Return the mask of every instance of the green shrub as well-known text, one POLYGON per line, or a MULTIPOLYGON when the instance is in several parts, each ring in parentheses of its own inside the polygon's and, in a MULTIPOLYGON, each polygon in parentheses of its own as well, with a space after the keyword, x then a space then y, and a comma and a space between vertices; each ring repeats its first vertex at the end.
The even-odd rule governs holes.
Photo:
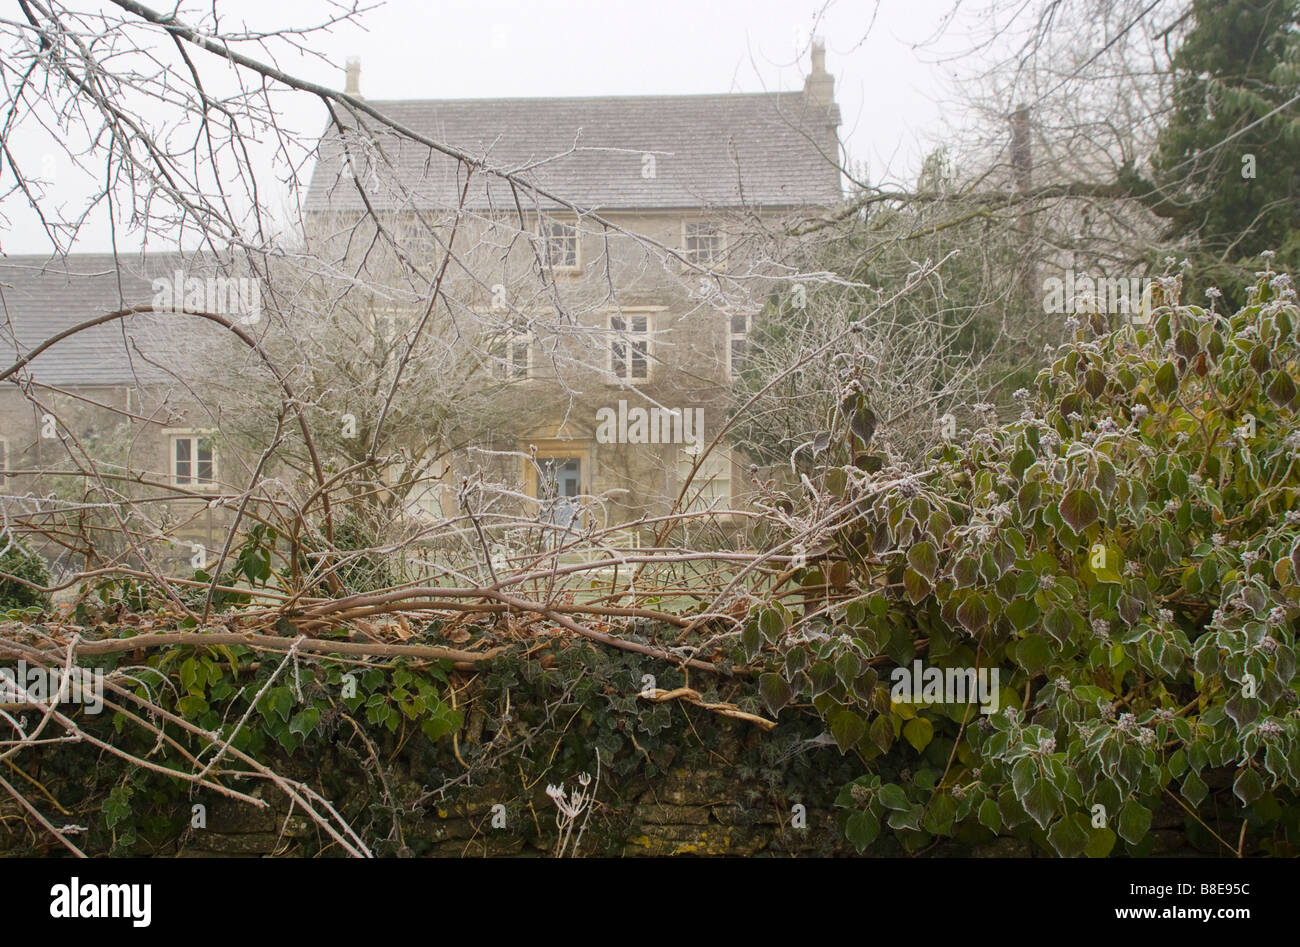
POLYGON ((17 609, 32 607, 49 608, 49 593, 14 580, 21 579, 45 588, 50 583, 50 574, 45 560, 15 539, 0 558, 0 610, 17 609))
POLYGON ((948 838, 974 844, 996 835, 1015 836, 1062 855, 1150 852, 1152 816, 1159 807, 1184 819, 1183 837, 1208 851, 1278 854, 1297 854, 1300 778, 1300 723, 1294 623, 1300 609, 1300 432, 1296 420, 1299 312, 1289 278, 1265 273, 1245 308, 1231 316, 1180 303, 1157 308, 1150 323, 1100 334, 1078 325, 1030 391, 1017 392, 1025 412, 1018 421, 960 436, 931 455, 923 471, 834 469, 822 471, 822 489, 839 498, 839 528, 831 556, 802 570, 802 582, 849 592, 820 629, 775 606, 754 616, 741 638, 746 659, 766 657, 760 689, 770 708, 810 702, 844 753, 857 754, 865 772, 840 793, 844 830, 861 849, 888 832, 911 852, 948 838), (890 697, 896 671, 920 659, 925 667, 997 669, 1000 711, 986 715, 969 703, 906 702, 890 697))

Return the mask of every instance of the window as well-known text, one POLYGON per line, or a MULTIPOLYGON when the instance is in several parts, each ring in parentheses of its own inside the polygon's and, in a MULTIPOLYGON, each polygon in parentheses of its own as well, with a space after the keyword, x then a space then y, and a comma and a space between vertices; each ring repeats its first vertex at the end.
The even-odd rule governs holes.
MULTIPOLYGON (((704 459, 691 480, 682 503, 682 510, 689 512, 697 512, 709 510, 720 511, 729 508, 731 504, 731 464, 729 454, 715 447, 704 459)), ((679 459, 678 491, 690 475, 699 455, 699 448, 691 446, 682 448, 679 459)))
POLYGON ((649 317, 645 315, 611 315, 610 326, 613 335, 610 352, 610 368, 613 374, 622 381, 643 381, 649 378, 649 317))
POLYGON ((544 219, 540 222, 541 252, 544 265, 557 269, 577 269, 579 264, 578 248, 579 244, 576 224, 544 219))
POLYGON ((435 259, 436 245, 433 235, 428 224, 416 218, 404 222, 398 229, 397 238, 399 246, 410 262, 418 267, 430 265, 435 259))
POLYGON ((448 489, 443 481, 448 471, 446 465, 436 470, 431 467, 416 472, 420 475, 407 482, 407 465, 400 460, 387 465, 383 472, 383 481, 396 497, 400 494, 404 512, 409 516, 418 519, 440 519, 443 515, 442 498, 448 489))
POLYGON ((392 306, 378 306, 370 312, 377 352, 395 345, 398 341, 409 341, 405 337, 413 326, 411 310, 392 306))
POLYGON ((510 330, 503 333, 503 337, 492 349, 493 370, 496 378, 502 381, 515 381, 528 379, 531 359, 532 335, 525 331, 510 330))
POLYGON ((7 472, 8 468, 8 446, 7 439, 0 438, 0 489, 7 485, 8 476, 7 472))
POLYGON ((715 265, 722 262, 724 250, 723 235, 716 225, 700 222, 686 222, 684 226, 684 239, 683 244, 686 258, 690 263, 703 266, 715 265))
POLYGON ((212 488, 216 482, 216 456, 213 439, 209 436, 201 433, 188 433, 171 436, 171 470, 173 483, 178 486, 185 486, 197 488, 212 488))
POLYGON ((729 375, 735 378, 743 364, 747 349, 748 336, 750 328, 750 316, 746 314, 732 314, 729 319, 728 334, 728 367, 729 375))

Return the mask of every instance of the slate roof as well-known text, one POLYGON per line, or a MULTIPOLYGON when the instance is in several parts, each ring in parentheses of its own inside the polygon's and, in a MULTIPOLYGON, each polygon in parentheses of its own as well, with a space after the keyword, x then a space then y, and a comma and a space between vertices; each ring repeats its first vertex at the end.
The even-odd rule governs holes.
MULTIPOLYGON (((63 259, 42 255, 0 257, 0 361, 6 370, 18 357, 59 332, 94 317, 153 300, 152 277, 173 275, 179 266, 192 276, 211 266, 193 256, 151 255, 72 254, 63 259)), ((178 315, 137 314, 69 336, 34 359, 27 367, 34 381, 61 387, 81 385, 132 385, 172 379, 168 371, 149 363, 155 360, 173 371, 184 371, 185 362, 214 334, 189 317, 178 315)))
MULTIPOLYGON (((494 169, 522 170, 525 179, 581 207, 600 210, 826 206, 838 202, 841 193, 837 143, 838 107, 810 104, 800 92, 721 95, 377 101, 367 103, 417 133, 483 159, 494 169), (654 176, 643 174, 645 154, 654 154, 654 176)), ((383 159, 354 150, 354 164, 364 181, 371 166, 379 171, 367 188, 379 210, 393 210, 408 205, 407 193, 421 209, 456 207, 465 173, 457 160, 389 132, 377 138, 378 147, 398 166, 398 189, 388 185, 392 175, 383 159)), ((351 175, 344 173, 342 144, 335 129, 325 130, 305 206, 307 211, 358 211, 364 207, 351 175)), ((505 181, 479 173, 468 195, 468 206, 477 211, 514 208, 514 197, 505 181)), ((520 198, 526 210, 533 205, 526 194, 520 198)))

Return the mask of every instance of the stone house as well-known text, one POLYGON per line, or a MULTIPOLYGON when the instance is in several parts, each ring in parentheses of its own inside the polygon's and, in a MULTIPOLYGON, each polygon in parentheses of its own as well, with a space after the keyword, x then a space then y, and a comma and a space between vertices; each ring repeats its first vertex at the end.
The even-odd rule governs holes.
MULTIPOLYGON (((752 317, 784 283, 790 240, 781 238, 782 223, 841 201, 839 113, 819 43, 802 91, 751 94, 367 102, 414 134, 414 140, 374 130, 360 114, 342 135, 332 123, 324 132, 304 209, 314 252, 335 267, 373 279, 373 305, 391 328, 419 324, 429 294, 404 293, 376 259, 377 227, 357 223, 370 211, 411 251, 410 270, 439 281, 444 315, 477 327, 481 337, 458 340, 474 348, 517 409, 475 432, 497 459, 490 475, 536 501, 535 513, 567 521, 581 508, 605 523, 623 523, 668 511, 697 461, 687 508, 739 509, 750 482, 746 460, 729 454, 725 440, 702 460, 698 458, 727 422, 735 363, 743 356, 752 317), (461 264, 440 275, 420 266, 439 259, 452 245, 461 264), (511 170, 534 188, 516 188, 487 169, 511 170), (441 153, 431 143, 449 144, 458 154, 441 153), (472 173, 458 155, 482 163, 472 173)), ((454 514, 455 485, 486 466, 482 455, 461 451, 415 503, 430 513, 454 514)), ((349 63, 348 90, 359 96, 359 64, 349 63)))
MULTIPOLYGON (((365 207, 399 236, 418 273, 428 274, 452 245, 458 265, 440 276, 439 330, 472 368, 466 390, 486 391, 486 408, 452 440, 430 424, 428 440, 446 440, 445 463, 404 501, 415 516, 455 515, 456 485, 468 476, 489 476, 507 492, 530 499, 520 513, 564 526, 581 517, 619 525, 669 510, 690 470, 698 466, 685 506, 695 509, 740 509, 749 483, 745 458, 730 455, 725 441, 701 460, 727 421, 734 369, 744 353, 751 318, 790 273, 782 224, 840 201, 839 116, 820 45, 801 93, 368 102, 414 133, 416 140, 326 130, 305 200, 303 240, 316 271, 351 274, 341 300, 369 307, 376 332, 409 333, 427 311, 432 282, 392 278, 392 262, 356 256, 366 239, 365 207), (418 142, 422 136, 535 185, 523 190, 418 142)), ((10 374, 0 386, 0 484, 7 513, 57 527, 46 556, 83 565, 87 542, 103 537, 99 554, 139 558, 131 543, 147 544, 170 571, 184 571, 222 547, 231 507, 218 498, 244 489, 256 455, 226 437, 221 402, 211 390, 213 364, 233 349, 229 333, 203 320, 137 313, 62 339, 10 374), (128 541, 110 509, 87 517, 113 491, 134 501, 128 541), (84 476, 89 456, 98 461, 95 476, 84 476)), ((65 258, 0 257, 0 355, 7 367, 80 322, 158 299, 160 285, 180 308, 216 310, 246 320, 250 295, 208 256, 75 254, 65 258), (185 298, 197 278, 199 298, 185 298)), ((280 306, 282 290, 268 283, 252 293, 280 306)), ((293 321, 256 328, 294 335, 293 321)), ((357 66, 349 68, 349 91, 359 94, 357 66)))
POLYGON ((238 284, 219 275, 209 260, 169 255, 74 254, 64 258, 11 255, 0 259, 0 358, 6 371, 17 365, 0 386, 0 490, 8 519, 43 526, 52 538, 40 550, 53 562, 82 567, 91 546, 90 564, 123 554, 138 565, 140 551, 127 549, 133 542, 152 551, 151 560, 172 572, 221 544, 226 514, 212 501, 239 466, 231 452, 222 449, 218 419, 201 391, 202 359, 226 345, 221 328, 155 313, 136 313, 60 337, 84 322, 150 303, 177 278, 202 281, 205 305, 239 318, 238 284), (129 497, 135 509, 125 533, 107 501, 129 497), (207 300, 209 286, 221 289, 226 298, 207 300))

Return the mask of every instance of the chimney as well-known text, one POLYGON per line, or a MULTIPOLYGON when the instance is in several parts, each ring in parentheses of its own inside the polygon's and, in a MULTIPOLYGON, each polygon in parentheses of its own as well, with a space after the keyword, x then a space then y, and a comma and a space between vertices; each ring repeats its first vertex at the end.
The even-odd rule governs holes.
POLYGON ((359 83, 361 64, 360 59, 355 57, 351 57, 346 60, 346 76, 344 93, 356 97, 360 97, 359 83))
POLYGON ((819 38, 814 38, 811 47, 811 70, 805 81, 803 93, 807 104, 826 108, 834 107, 833 88, 835 79, 825 71, 825 43, 819 38))

